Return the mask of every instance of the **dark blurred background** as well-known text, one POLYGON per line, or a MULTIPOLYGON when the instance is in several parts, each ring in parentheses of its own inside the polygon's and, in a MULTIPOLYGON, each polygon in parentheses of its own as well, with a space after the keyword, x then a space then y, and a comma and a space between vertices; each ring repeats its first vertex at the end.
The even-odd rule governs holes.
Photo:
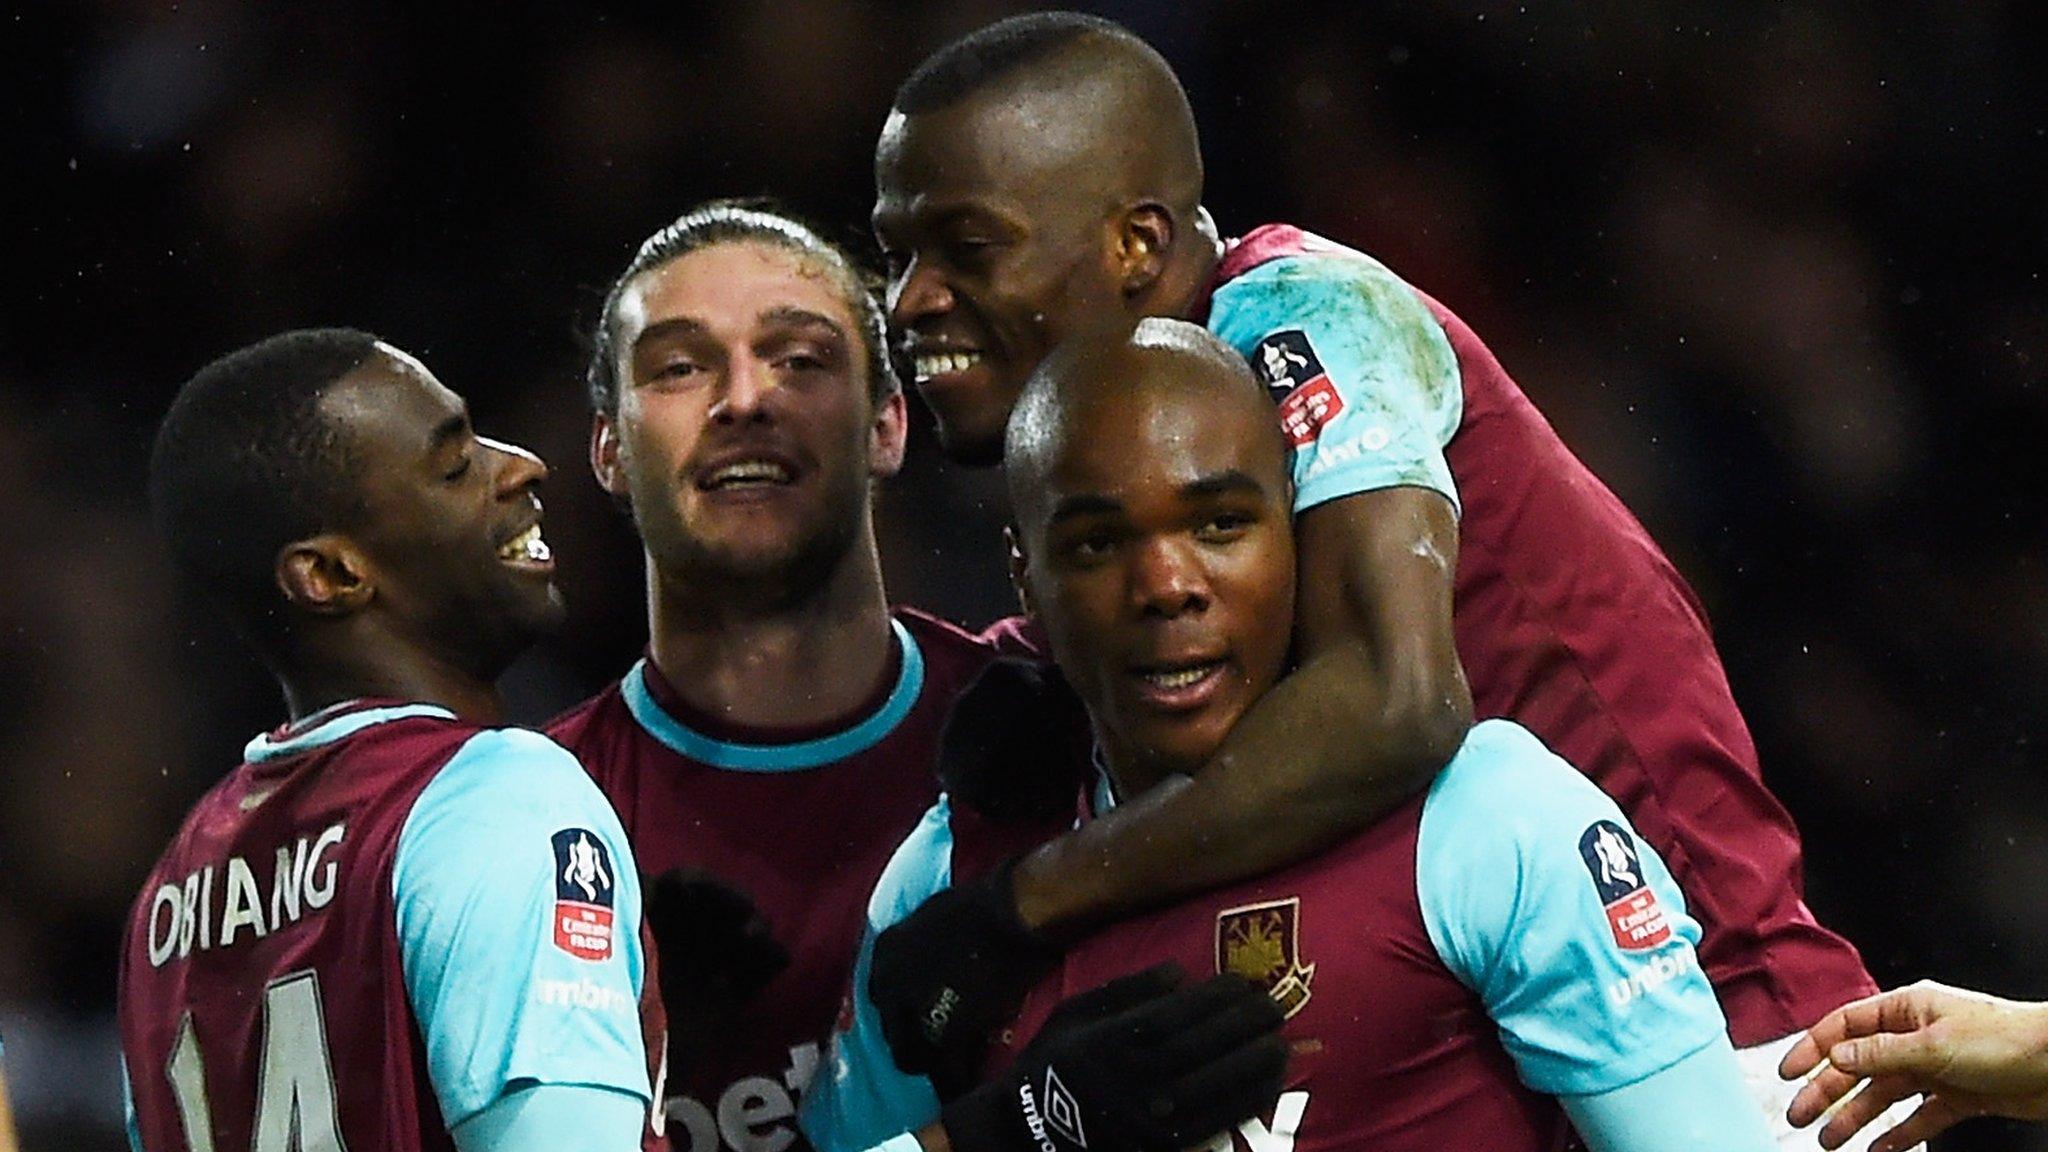
MULTIPOLYGON (((1145 35, 1181 69, 1205 131, 1213 209, 1227 233, 1282 218, 1364 247, 1470 319, 1566 438, 1642 517, 1703 595, 1773 785, 1807 831, 1809 902, 1858 943, 1885 984, 1931 975, 2017 995, 2048 995, 2048 790, 2039 735, 2048 710, 2048 587, 2044 587, 2048 208, 2042 33, 2025 33, 2019 3, 1866 3, 1304 4, 1213 0, 1096 5, 1145 35)), ((858 237, 871 199, 870 149, 895 83, 932 47, 1019 5, 838 0, 585 8, 414 3, 106 0, 13 8, 0 26, 7 95, 4 250, 16 284, 0 317, 0 518, 16 539, 0 551, 0 1033, 30 1149, 115 1148, 119 1115, 112 981, 124 907, 186 805, 283 711, 269 679, 169 588, 140 497, 149 434, 178 383, 211 357, 285 326, 361 325, 418 354, 471 402, 484 431, 531 445, 555 464, 548 528, 575 611, 570 632, 516 670, 511 689, 523 717, 541 718, 619 673, 644 643, 637 548, 585 469, 579 333, 637 240, 699 198, 769 192, 858 237)), ((907 474, 883 491, 888 569, 897 595, 977 624, 1007 610, 989 478, 946 472, 922 429, 907 474)), ((1948 1148, 2048 1148, 2042 1136, 1984 1123, 1948 1148)))

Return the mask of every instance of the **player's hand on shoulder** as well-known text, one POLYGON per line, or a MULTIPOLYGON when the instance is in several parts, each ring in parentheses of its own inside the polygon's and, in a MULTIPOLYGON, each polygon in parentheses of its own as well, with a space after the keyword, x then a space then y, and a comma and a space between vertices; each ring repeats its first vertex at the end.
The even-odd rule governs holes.
POLYGON ((1928 1096, 1919 1109, 1872 1145, 1873 1152, 1889 1152, 1916 1144, 1971 1116, 1994 1115, 2033 1120, 2048 1119, 2048 1004, 2017 1002, 1927 981, 1844 1005, 1816 1023, 1782 1060, 1779 1073, 1788 1079, 1811 1075, 1788 1109, 1788 1121, 1802 1127, 1827 1115, 1822 1145, 1836 1148, 1898 1100, 1917 1093, 1928 1096))
POLYGON ((989 662, 952 704, 941 731, 936 765, 940 782, 955 802, 996 821, 1071 816, 1088 767, 1074 740, 1088 730, 1085 709, 1054 665, 1019 657, 1000 657, 989 662))
POLYGON ((902 1071, 929 1076, 942 1100, 956 1096, 977 1081, 992 1032, 1012 1015, 1028 990, 1059 958, 1061 952, 1024 927, 1017 915, 1010 879, 1016 863, 1011 859, 974 881, 938 892, 902 921, 881 933, 874 944, 868 991, 893 1057, 902 1071))
MULTIPOLYGON (((1031 986, 1059 958, 1058 948, 1022 924, 1011 885, 1015 861, 1007 861, 977 879, 938 893, 876 939, 867 990, 894 1058, 903 1071, 929 1076, 943 1099, 956 1095, 975 1083, 992 1031, 1010 1016, 1031 986)), ((1072 736, 1087 729, 1080 703, 1050 664, 1007 656, 991 661, 955 701, 941 733, 938 760, 939 779, 955 805, 998 822, 1070 817, 1082 785, 1085 762, 1071 747, 1072 736)))
POLYGON ((668 1019, 672 1065, 701 1054, 720 1029, 791 963, 788 950, 773 937, 772 927, 744 891, 706 870, 676 867, 646 881, 645 914, 656 950, 660 993, 668 1019))
POLYGON ((1287 1048, 1280 1032, 1284 1014, 1270 996, 1243 978, 1224 974, 1189 986, 1172 965, 1161 965, 1070 998, 1055 1011, 1035 1039, 1002 1075, 946 1106, 942 1118, 953 1152, 1167 1152, 1183 1149, 1273 1107, 1284 1084, 1287 1048))

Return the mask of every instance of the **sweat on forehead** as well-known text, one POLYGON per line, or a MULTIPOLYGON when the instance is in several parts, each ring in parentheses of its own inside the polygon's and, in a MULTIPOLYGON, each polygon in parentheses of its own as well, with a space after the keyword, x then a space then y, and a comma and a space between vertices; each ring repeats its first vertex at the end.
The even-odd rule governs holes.
POLYGON ((1275 466, 1284 471, 1286 447, 1265 390, 1238 353, 1198 325, 1177 319, 1146 318, 1129 331, 1107 330, 1069 339, 1048 356, 1027 383, 1007 425, 1004 461, 1014 505, 1020 508, 1042 484, 1067 443, 1078 438, 1131 432, 1103 424, 1128 418, 1140 404, 1198 407, 1220 419, 1242 419, 1270 444, 1275 466))

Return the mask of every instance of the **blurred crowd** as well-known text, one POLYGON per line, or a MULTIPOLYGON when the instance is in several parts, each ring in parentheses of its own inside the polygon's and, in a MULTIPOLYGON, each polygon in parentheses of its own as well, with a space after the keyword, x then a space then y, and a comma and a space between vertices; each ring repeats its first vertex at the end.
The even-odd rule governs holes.
MULTIPOLYGON (((1745 5, 1643 0, 1561 4, 1127 2, 1087 5, 1148 37, 1182 72, 1204 131, 1212 209, 1227 233, 1281 218, 1367 249, 1470 320, 1574 448, 1626 499, 1702 594, 1773 785, 1806 831, 1810 904, 1859 943, 1884 984, 1930 974, 2019 996, 2048 995, 2048 777, 2039 740, 2048 711, 2048 317, 2048 87, 2020 5, 1983 0, 1745 5)), ((185 808, 283 709, 267 677, 167 582, 141 494, 150 434, 176 385, 212 356, 286 326, 347 323, 385 334, 470 398, 482 430, 538 449, 556 468, 542 496, 573 615, 568 633, 517 667, 511 698, 537 721, 619 674, 644 642, 638 554, 628 526, 588 479, 580 333, 637 240, 698 199, 770 193, 860 243, 871 195, 870 148, 896 82, 943 40, 1029 5, 891 0, 583 6, 101 0, 8 13, 4 248, 19 275, 0 334, 0 596, 0 1036, 28 1148, 118 1147, 112 972, 126 903, 185 808)), ((894 594, 977 625, 1007 611, 994 478, 945 468, 921 429, 906 474, 883 489, 883 544, 894 594)), ((1949 1148, 2044 1148, 2040 1137, 1987 1125, 1949 1148)))

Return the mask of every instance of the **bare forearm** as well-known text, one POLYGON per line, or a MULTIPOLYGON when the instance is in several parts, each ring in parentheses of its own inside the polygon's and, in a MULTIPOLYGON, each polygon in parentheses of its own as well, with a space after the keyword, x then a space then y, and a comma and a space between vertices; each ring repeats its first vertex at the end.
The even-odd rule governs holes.
POLYGON ((915 1137, 924 1152, 953 1152, 949 1134, 942 1123, 934 1122, 916 1132, 915 1137))
POLYGON ((1356 495, 1312 509, 1298 523, 1297 668, 1250 707, 1197 777, 1153 789, 1100 820, 1041 848, 1021 862, 1013 877, 1018 913, 1027 927, 1063 934, 1301 861, 1368 826, 1423 788, 1457 750, 1472 722, 1471 697, 1455 647, 1450 608, 1458 542, 1450 502, 1432 491, 1393 489, 1356 495))
POLYGON ((1026 926, 1059 934, 1078 930, 1298 862, 1363 829, 1421 790, 1455 751, 1471 718, 1462 682, 1447 690, 1423 683, 1373 691, 1381 675, 1360 647, 1346 646, 1328 651, 1298 668, 1248 711, 1211 762, 1194 778, 1175 778, 1025 857, 1014 876, 1018 911, 1026 926))
POLYGON ((17 1147, 15 1130, 9 1101, 4 1073, 0 1073, 0 1152, 16 1152, 17 1147))

